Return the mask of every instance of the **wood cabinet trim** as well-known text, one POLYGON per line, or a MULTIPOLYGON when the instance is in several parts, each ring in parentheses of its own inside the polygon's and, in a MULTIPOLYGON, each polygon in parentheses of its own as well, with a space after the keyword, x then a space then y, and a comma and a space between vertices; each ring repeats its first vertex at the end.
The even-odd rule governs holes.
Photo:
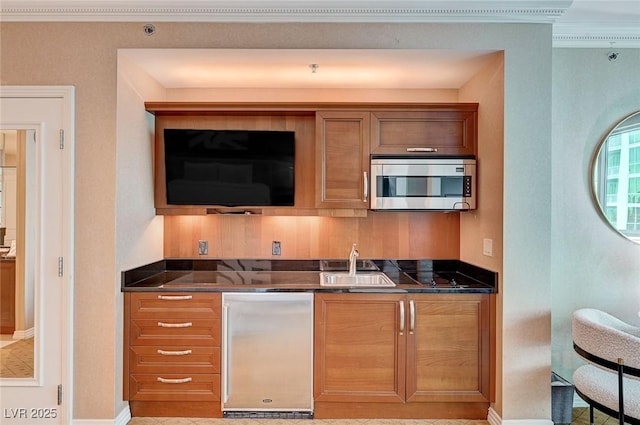
POLYGON ((414 110, 419 109, 440 111, 473 110, 478 109, 478 103, 469 102, 453 103, 420 103, 398 102, 379 103, 363 102, 172 102, 145 102, 145 110, 156 115, 192 115, 196 114, 205 115, 211 113, 217 114, 222 112, 255 114, 261 112, 270 113, 286 113, 313 114, 317 111, 344 110, 361 110, 366 111, 390 109, 395 110, 414 110))

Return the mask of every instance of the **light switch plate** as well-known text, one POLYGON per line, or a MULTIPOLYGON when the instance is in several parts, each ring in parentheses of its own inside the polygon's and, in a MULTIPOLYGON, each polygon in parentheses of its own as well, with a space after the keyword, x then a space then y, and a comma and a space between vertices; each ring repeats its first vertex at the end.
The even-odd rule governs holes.
POLYGON ((491 257, 493 255, 492 248, 493 243, 492 239, 485 238, 484 240, 483 238, 483 255, 491 257))
POLYGON ((199 240, 198 243, 198 251, 199 255, 207 255, 208 253, 208 241, 206 240, 199 240))
POLYGON ((279 241, 273 241, 272 244, 272 255, 277 256, 281 255, 281 242, 279 241))

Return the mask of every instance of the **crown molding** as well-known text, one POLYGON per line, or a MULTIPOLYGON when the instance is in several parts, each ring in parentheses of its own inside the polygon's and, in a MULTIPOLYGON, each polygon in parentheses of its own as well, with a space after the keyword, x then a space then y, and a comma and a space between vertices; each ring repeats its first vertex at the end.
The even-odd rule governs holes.
POLYGON ((609 26, 584 24, 578 25, 554 24, 553 31, 553 47, 558 48, 640 48, 640 27, 636 26, 613 25, 609 26))
POLYGON ((636 26, 597 23, 583 24, 564 24, 556 21, 567 11, 573 0, 469 0, 463 1, 429 0, 416 1, 372 0, 343 0, 256 0, 250 1, 216 0, 207 1, 199 0, 130 0, 47 0, 3 0, 0 4, 0 21, 9 22, 241 22, 337 22, 380 23, 384 22, 403 23, 548 23, 553 24, 553 47, 596 48, 603 47, 640 48, 640 29, 636 26))
POLYGON ((293 0, 270 1, 244 1, 240 4, 236 1, 156 1, 140 0, 126 1, 104 0, 31 1, 3 0, 0 9, 1 21, 107 21, 130 22, 142 21, 235 22, 469 22, 501 22, 550 23, 563 14, 571 4, 572 0, 517 0, 495 1, 472 0, 451 2, 442 0, 404 1, 383 0, 373 1, 354 0, 346 1, 293 0))

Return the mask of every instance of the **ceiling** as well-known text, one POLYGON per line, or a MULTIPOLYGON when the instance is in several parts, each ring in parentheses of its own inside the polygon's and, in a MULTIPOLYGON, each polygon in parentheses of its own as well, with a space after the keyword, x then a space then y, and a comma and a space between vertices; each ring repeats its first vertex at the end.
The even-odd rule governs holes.
POLYGON ((458 89, 488 63, 496 53, 489 51, 429 50, 299 49, 127 49, 119 51, 119 55, 135 63, 166 88, 258 88, 281 89, 289 88, 322 89, 348 88, 353 89, 458 89))

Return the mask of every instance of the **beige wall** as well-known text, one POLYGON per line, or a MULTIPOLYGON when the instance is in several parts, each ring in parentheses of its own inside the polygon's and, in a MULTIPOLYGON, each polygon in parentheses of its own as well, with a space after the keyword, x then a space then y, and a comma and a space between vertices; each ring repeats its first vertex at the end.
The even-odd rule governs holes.
MULTIPOLYGON (((122 178, 130 172, 119 168, 121 143, 117 109, 117 49, 122 48, 192 47, 231 48, 428 48, 492 49, 505 51, 505 82, 504 231, 503 308, 498 314, 504 317, 502 349, 497 356, 504 372, 499 385, 507 387, 496 406, 503 419, 548 419, 550 415, 549 363, 549 340, 544 333, 530 332, 532 326, 544 326, 549 314, 549 251, 550 167, 546 165, 550 145, 551 25, 427 24, 247 24, 157 23, 157 34, 151 37, 144 34, 141 23, 0 23, 1 63, 0 83, 10 85, 67 84, 76 86, 76 193, 75 348, 74 369, 77 392, 74 397, 74 417, 97 419, 114 418, 121 406, 121 363, 119 346, 122 335, 118 271, 128 262, 118 253, 129 241, 121 224, 129 219, 155 226, 146 205, 128 209, 119 204, 127 194, 141 194, 148 183, 142 175, 135 182, 122 178), (540 185, 525 192, 520 189, 534 179, 540 185), (136 184, 134 191, 126 186, 136 184)), ((129 253, 138 261, 155 255, 140 253, 148 249, 155 253, 153 230, 149 238, 129 253)), ((138 133, 140 138, 130 142, 145 144, 149 141, 138 133)))
MULTIPOLYGON (((479 73, 460 90, 460 101, 474 101, 479 103, 478 178, 478 192, 479 200, 478 209, 468 214, 461 215, 460 243, 460 259, 467 262, 498 272, 499 288, 503 286, 502 260, 503 218, 503 164, 504 136, 504 56, 500 52, 489 65, 479 73), (492 240, 492 256, 483 255, 483 242, 485 238, 492 240)), ((502 354, 502 315, 498 315, 496 327, 496 351, 502 354)), ((496 411, 502 411, 502 385, 497 385, 496 411)), ((496 367, 496 382, 502 383, 502 362, 498 361, 496 367)), ((496 297, 497 309, 501 312, 503 303, 502 292, 500 288, 496 297)))
POLYGON ((631 113, 640 110, 640 49, 618 49, 620 54, 614 63, 607 60, 608 49, 553 49, 553 189, 552 230, 553 234, 552 257, 553 367, 564 377, 570 379, 575 368, 582 363, 572 349, 571 315, 574 310, 585 307, 602 309, 635 326, 640 326, 640 245, 632 243, 615 232, 601 218, 591 196, 591 161, 600 142, 616 123, 631 113))
MULTIPOLYGON (((152 118, 144 109, 144 102, 146 98, 164 96, 165 90, 128 60, 118 57, 117 97, 116 186, 116 242, 115 253, 116 271, 125 270, 156 261, 163 258, 163 218, 155 215, 153 204, 153 180, 152 157, 154 137, 154 124, 152 118)), ((116 330, 114 344, 115 352, 114 371, 121 371, 123 367, 123 343, 122 332, 124 320, 122 306, 124 297, 116 283, 114 322, 116 330)), ((116 379, 114 383, 115 407, 116 414, 127 406, 118 395, 122 393, 123 379, 116 379)), ((121 376, 119 372, 114 375, 121 376)))

